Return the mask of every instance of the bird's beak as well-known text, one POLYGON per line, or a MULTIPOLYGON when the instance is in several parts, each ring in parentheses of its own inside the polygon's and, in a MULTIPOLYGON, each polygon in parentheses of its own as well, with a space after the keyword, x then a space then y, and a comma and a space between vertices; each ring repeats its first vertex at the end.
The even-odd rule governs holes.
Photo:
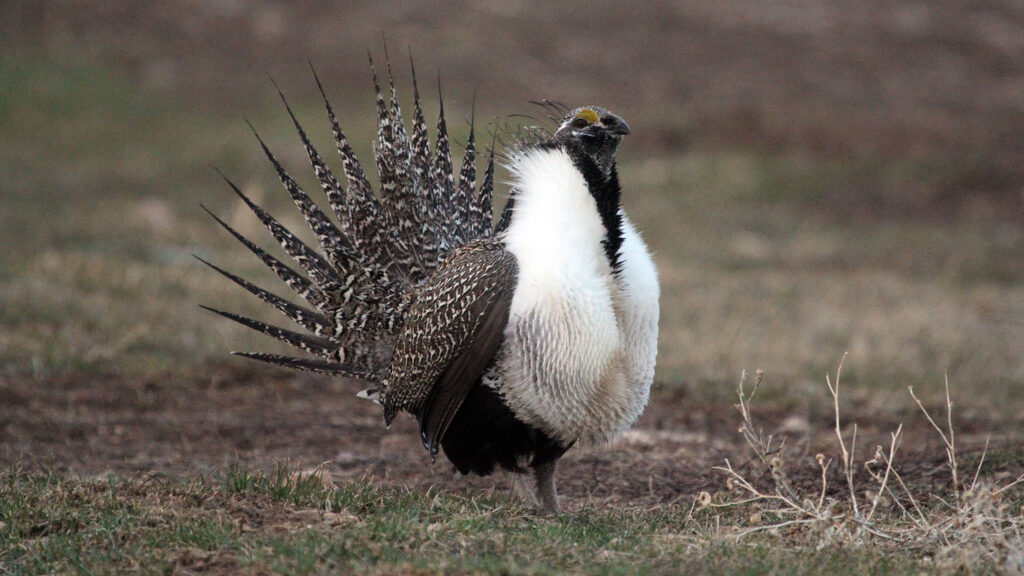
POLYGON ((611 134, 622 136, 630 134, 630 129, 627 123, 619 116, 612 114, 610 120, 606 122, 606 130, 611 134))

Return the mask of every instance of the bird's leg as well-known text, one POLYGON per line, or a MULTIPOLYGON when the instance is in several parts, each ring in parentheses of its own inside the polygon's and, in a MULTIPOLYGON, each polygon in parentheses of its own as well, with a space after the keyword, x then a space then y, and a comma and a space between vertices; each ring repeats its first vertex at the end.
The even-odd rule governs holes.
POLYGON ((551 514, 558 514, 560 510, 554 479, 557 460, 551 460, 534 465, 534 473, 536 481, 536 495, 540 502, 542 511, 551 514))
POLYGON ((519 499, 524 505, 531 508, 535 508, 539 507, 537 496, 532 488, 528 484, 525 475, 521 473, 512 472, 511 477, 512 491, 515 497, 519 499))

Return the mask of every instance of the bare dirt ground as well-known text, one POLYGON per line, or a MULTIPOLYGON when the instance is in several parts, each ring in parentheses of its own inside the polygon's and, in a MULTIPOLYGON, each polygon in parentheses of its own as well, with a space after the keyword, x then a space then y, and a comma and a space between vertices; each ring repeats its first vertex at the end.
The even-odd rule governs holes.
MULTIPOLYGON (((366 479, 422 489, 433 487, 450 492, 506 490, 508 479, 463 477, 441 457, 432 466, 410 418, 399 419, 390 431, 384 430, 378 406, 356 399, 349 383, 259 368, 217 366, 191 378, 172 378, 158 374, 133 380, 111 375, 91 378, 71 377, 43 380, 7 377, 0 380, 0 467, 84 475, 151 473, 181 477, 204 471, 220 473, 233 466, 255 470, 272 470, 278 463, 305 470, 324 463, 334 481, 366 479)), ((716 492, 725 488, 725 475, 713 469, 727 459, 754 479, 765 474, 737 431, 741 420, 733 405, 708 405, 682 394, 657 393, 637 426, 611 446, 572 449, 560 463, 560 490, 569 508, 614 504, 622 508, 649 508, 690 501, 701 491, 716 492)), ((876 444, 886 445, 901 419, 905 427, 896 467, 907 481, 924 489, 948 485, 948 472, 940 439, 920 414, 868 414, 849 404, 844 433, 849 435, 852 423, 858 422, 858 461, 868 460, 876 444)), ((831 414, 811 414, 774 407, 759 409, 755 403, 754 422, 788 439, 783 452, 796 485, 817 486, 821 476, 812 456, 820 451, 831 458, 837 455, 831 414)), ((991 438, 984 477, 1000 483, 1019 474, 1020 433, 1009 423, 953 415, 962 465, 975 463, 990 431, 1005 431, 991 438)), ((838 476, 829 480, 831 489, 844 488, 838 476)))

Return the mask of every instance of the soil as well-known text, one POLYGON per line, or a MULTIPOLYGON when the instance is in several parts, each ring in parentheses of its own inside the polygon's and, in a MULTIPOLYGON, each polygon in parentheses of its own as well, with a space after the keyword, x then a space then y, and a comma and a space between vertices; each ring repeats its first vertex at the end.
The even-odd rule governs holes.
MULTIPOLYGON (((0 467, 84 475, 151 473, 180 477, 237 466, 267 471, 282 463, 303 471, 324 463, 335 483, 360 480, 461 493, 502 491, 511 486, 507 474, 483 478, 460 475, 442 456, 434 464, 419 442, 413 419, 401 417, 386 431, 378 406, 354 397, 358 387, 351 382, 277 370, 238 365, 213 367, 191 376, 153 375, 132 378, 118 375, 72 376, 39 380, 26 377, 0 377, 0 467)), ((726 475, 713 468, 728 460, 747 477, 767 484, 770 476, 739 434, 740 416, 733 405, 703 403, 683 392, 657 391, 637 426, 611 445, 573 449, 560 461, 559 489, 569 509, 600 504, 628 508, 648 508, 691 500, 702 491, 725 491, 726 475)), ((781 454, 793 484, 813 490, 820 486, 820 472, 813 458, 818 452, 839 460, 830 414, 808 419, 802 410, 754 405, 754 422, 787 441, 781 454)), ((903 438, 896 460, 903 478, 927 492, 945 490, 950 480, 940 437, 921 416, 904 416, 903 438)), ((868 460, 876 444, 889 446, 889 433, 898 427, 897 415, 857 414, 857 406, 849 406, 844 431, 848 439, 854 422, 858 422, 856 462, 868 460)), ((972 471, 989 432, 1013 430, 1012 426, 986 420, 956 418, 961 469, 972 471)), ((992 437, 983 477, 1000 482, 1019 472, 1019 440, 1015 432, 992 437)), ((844 489, 833 463, 830 489, 844 489)))

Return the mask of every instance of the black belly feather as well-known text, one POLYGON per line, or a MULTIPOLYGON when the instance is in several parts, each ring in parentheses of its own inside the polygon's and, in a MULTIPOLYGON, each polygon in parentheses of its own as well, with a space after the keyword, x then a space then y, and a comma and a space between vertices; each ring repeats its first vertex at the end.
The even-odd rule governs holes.
POLYGON ((525 472, 525 468, 559 459, 572 446, 563 446, 538 429, 519 420, 508 407, 497 392, 482 383, 477 383, 469 393, 451 422, 441 443, 444 453, 462 474, 474 473, 483 476, 493 473, 496 466, 516 472, 525 472))

